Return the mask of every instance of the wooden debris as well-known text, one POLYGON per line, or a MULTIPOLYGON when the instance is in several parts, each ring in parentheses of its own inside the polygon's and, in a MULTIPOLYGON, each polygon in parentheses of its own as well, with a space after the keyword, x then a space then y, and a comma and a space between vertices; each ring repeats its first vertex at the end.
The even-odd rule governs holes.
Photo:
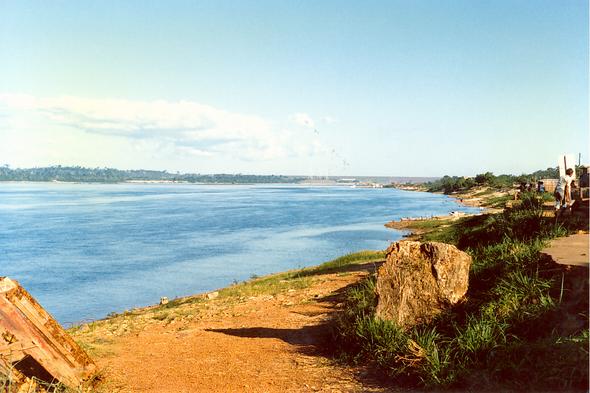
POLYGON ((60 382, 65 385, 74 388, 79 386, 97 371, 94 363, 53 318, 30 294, 15 281, 5 277, 0 277, 0 373, 10 376, 14 373, 30 378, 36 378, 49 383, 60 382))

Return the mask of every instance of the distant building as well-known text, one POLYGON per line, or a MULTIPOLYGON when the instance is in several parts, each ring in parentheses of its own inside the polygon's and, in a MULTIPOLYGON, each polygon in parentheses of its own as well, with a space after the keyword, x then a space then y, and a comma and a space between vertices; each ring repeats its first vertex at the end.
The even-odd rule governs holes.
POLYGON ((558 182, 558 179, 540 179, 539 181, 543 182, 544 188, 545 188, 545 192, 552 193, 554 193, 558 182))

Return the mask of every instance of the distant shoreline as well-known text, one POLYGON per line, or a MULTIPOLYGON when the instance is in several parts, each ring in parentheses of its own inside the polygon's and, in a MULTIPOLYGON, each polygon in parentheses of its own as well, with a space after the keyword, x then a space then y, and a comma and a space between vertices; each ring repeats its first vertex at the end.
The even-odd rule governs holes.
POLYGON ((103 183, 136 182, 173 182, 227 184, 269 184, 292 183, 339 183, 376 184, 387 185, 395 183, 422 184, 439 178, 437 177, 414 176, 344 175, 301 175, 225 173, 191 173, 169 172, 165 170, 132 169, 126 170, 105 167, 89 168, 78 166, 58 166, 26 168, 11 168, 5 165, 0 167, 0 181, 21 181, 103 183))
MULTIPOLYGON (((129 180, 108 182, 106 181, 72 181, 50 180, 0 180, 0 184, 62 184, 71 185, 75 184, 96 185, 126 185, 130 184, 147 185, 215 185, 225 186, 238 185, 292 185, 314 187, 339 187, 344 188, 373 189, 382 189, 393 188, 405 191, 411 191, 406 189, 384 186, 380 184, 375 185, 363 183, 343 183, 335 181, 309 181, 307 180, 295 182, 193 182, 181 180, 129 180)), ((415 191, 428 192, 424 190, 412 190, 415 191)))
POLYGON ((351 184, 334 182, 271 182, 194 182, 182 181, 160 180, 132 180, 108 182, 102 181, 57 181, 53 180, 43 181, 37 180, 33 181, 25 180, 0 180, 0 184, 62 184, 71 185, 75 184, 94 185, 126 185, 130 184, 147 185, 157 185, 159 184, 172 185, 176 184, 181 185, 218 185, 222 186, 241 185, 291 185, 321 187, 345 187, 362 189, 369 188, 389 188, 387 187, 373 187, 363 186, 351 187, 351 184))

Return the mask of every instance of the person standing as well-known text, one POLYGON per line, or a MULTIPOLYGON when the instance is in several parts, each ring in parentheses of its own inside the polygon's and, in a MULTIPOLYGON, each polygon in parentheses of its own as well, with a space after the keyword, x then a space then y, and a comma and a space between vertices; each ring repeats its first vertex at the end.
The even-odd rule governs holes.
POLYGON ((564 208, 571 207, 572 203, 571 196, 571 189, 574 184, 574 179, 573 174, 574 172, 572 168, 567 168, 565 176, 559 178, 559 180, 554 194, 555 198, 555 209, 558 210, 564 208))

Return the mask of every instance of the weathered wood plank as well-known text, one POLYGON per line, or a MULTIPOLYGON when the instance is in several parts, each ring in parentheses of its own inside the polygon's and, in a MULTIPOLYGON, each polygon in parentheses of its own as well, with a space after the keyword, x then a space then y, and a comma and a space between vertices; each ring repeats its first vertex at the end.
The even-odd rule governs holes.
POLYGON ((0 277, 0 363, 4 363, 2 368, 7 369, 18 368, 19 362, 25 362, 40 366, 43 370, 37 370, 40 375, 49 375, 54 379, 70 387, 77 387, 86 379, 97 371, 94 363, 88 356, 30 294, 15 281, 5 277, 0 277))

